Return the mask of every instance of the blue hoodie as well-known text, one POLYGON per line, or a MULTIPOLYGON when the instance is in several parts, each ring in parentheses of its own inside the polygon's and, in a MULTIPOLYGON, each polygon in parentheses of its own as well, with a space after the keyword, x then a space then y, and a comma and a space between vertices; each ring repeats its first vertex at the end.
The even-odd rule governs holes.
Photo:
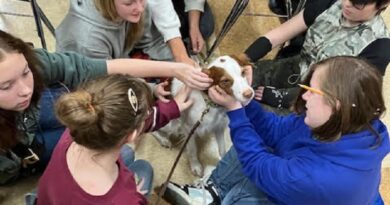
POLYGON ((372 125, 379 134, 382 140, 378 147, 372 148, 376 141, 376 137, 368 129, 355 133, 344 135, 337 141, 324 143, 315 139, 310 129, 304 122, 304 116, 293 114, 286 116, 278 116, 273 113, 264 111, 258 103, 253 101, 244 108, 229 112, 231 137, 241 163, 244 174, 264 192, 268 195, 271 200, 278 204, 300 205, 304 204, 329 205, 342 205, 383 204, 380 197, 379 188, 381 173, 381 162, 390 149, 388 130, 380 120, 373 120, 372 125))

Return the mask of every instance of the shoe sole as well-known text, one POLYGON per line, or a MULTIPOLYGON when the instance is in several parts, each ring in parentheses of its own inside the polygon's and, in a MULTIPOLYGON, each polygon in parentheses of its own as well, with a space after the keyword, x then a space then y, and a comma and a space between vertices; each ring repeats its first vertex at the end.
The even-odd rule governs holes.
POLYGON ((185 192, 179 188, 172 184, 168 184, 167 188, 164 194, 164 199, 165 199, 173 205, 192 205, 191 202, 191 200, 185 192))

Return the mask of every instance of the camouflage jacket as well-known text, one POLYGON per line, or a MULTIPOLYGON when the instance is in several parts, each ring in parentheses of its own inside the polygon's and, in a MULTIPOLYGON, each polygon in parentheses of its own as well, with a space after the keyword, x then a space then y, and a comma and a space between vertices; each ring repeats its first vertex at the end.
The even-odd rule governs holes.
POLYGON ((365 48, 374 41, 381 38, 389 38, 390 34, 381 16, 377 15, 371 20, 352 27, 346 26, 342 15, 342 8, 341 1, 336 1, 331 7, 319 15, 314 22, 309 28, 307 32, 301 53, 301 61, 300 63, 301 77, 303 77, 307 74, 309 66, 322 60, 330 57, 343 55, 358 56, 364 48, 365 48))

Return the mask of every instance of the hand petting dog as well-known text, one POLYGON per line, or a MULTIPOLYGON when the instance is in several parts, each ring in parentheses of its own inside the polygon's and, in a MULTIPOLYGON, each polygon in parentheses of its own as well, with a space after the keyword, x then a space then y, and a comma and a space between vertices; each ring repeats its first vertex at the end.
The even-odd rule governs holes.
POLYGON ((209 96, 212 101, 224 107, 229 111, 241 108, 242 106, 240 102, 231 95, 227 94, 224 90, 217 85, 210 88, 209 87, 208 94, 209 96))
POLYGON ((176 102, 180 111, 181 112, 185 110, 191 106, 193 104, 194 100, 189 97, 192 90, 191 88, 187 86, 182 86, 184 87, 181 87, 177 94, 174 97, 174 99, 176 102))

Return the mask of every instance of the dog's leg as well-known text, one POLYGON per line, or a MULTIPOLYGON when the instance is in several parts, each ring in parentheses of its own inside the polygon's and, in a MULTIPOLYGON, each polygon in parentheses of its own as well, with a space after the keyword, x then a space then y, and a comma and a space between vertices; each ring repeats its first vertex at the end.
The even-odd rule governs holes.
POLYGON ((220 159, 225 155, 226 151, 226 146, 224 136, 225 131, 225 127, 220 127, 220 129, 219 127, 215 133, 216 140, 218 147, 220 158, 220 159))
POLYGON ((166 148, 172 148, 172 143, 169 138, 170 138, 169 134, 161 130, 157 130, 159 131, 155 131, 151 133, 154 137, 160 144, 162 146, 166 148))
POLYGON ((203 176, 203 168, 198 158, 198 151, 195 138, 198 137, 195 135, 191 137, 191 138, 188 142, 188 143, 186 147, 186 151, 188 158, 191 170, 193 174, 198 176, 201 177, 203 176))

